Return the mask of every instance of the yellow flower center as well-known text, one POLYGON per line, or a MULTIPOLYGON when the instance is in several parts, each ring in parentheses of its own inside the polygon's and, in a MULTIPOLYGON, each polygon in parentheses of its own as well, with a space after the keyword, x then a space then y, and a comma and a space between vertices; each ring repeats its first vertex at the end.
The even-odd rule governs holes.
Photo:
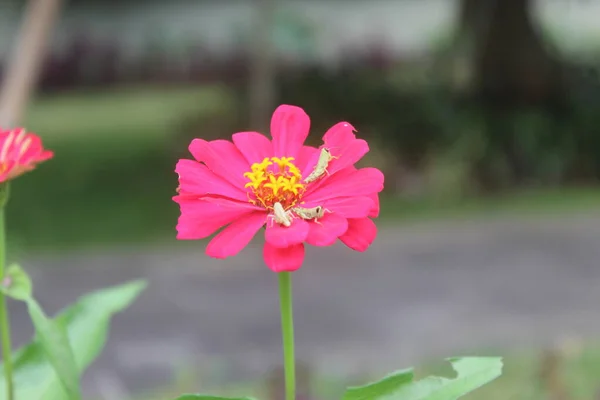
POLYGON ((292 163, 293 157, 273 157, 265 158, 261 163, 254 163, 251 167, 251 172, 245 172, 244 177, 248 178, 250 182, 245 185, 246 188, 250 188, 249 199, 253 204, 262 206, 269 210, 273 210, 273 204, 277 202, 281 203, 285 210, 289 209, 295 205, 301 197, 304 192, 305 186, 301 183, 302 179, 300 170, 292 163))

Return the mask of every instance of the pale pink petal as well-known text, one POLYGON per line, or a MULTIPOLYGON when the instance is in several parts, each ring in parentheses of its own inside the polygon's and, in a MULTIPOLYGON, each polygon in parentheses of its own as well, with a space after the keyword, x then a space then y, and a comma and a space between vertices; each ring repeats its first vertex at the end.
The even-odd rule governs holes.
POLYGON ((238 254, 243 248, 247 246, 257 232, 266 222, 266 212, 257 211, 237 219, 226 227, 210 241, 206 249, 206 254, 212 257, 221 259, 238 254))
POLYGON ((206 238, 214 233, 220 228, 247 214, 261 209, 248 203, 238 202, 221 198, 210 198, 194 199, 184 196, 175 196, 173 199, 179 204, 181 213, 179 217, 177 227, 177 239, 182 240, 193 240, 206 238))
POLYGON ((365 196, 381 191, 383 188, 384 177, 381 171, 375 168, 362 168, 347 174, 344 170, 327 178, 325 182, 317 187, 313 190, 307 190, 304 199, 307 203, 322 203, 326 200, 338 197, 365 196))
POLYGON ((305 220, 298 218, 293 218, 291 226, 286 227, 273 221, 269 217, 265 234, 265 240, 272 245, 276 247, 282 248, 304 242, 309 232, 309 225, 305 220))
POLYGON ((14 143, 13 147, 9 152, 8 157, 17 160, 21 163, 38 162, 40 161, 40 155, 44 152, 42 143, 41 139, 36 135, 30 133, 25 135, 20 143, 14 143))
POLYGON ((373 218, 375 218, 379 216, 380 210, 379 193, 374 193, 368 196, 373 200, 374 205, 369 214, 368 213, 368 217, 373 218))
POLYGON ((331 153, 334 158, 330 162, 327 169, 330 175, 340 170, 356 163, 369 151, 369 147, 366 141, 361 139, 357 139, 354 133, 355 129, 348 122, 340 122, 329 129, 323 137, 324 145, 331 153))
POLYGON ((303 146, 298 154, 295 165, 300 169, 303 178, 307 176, 312 172, 319 156, 319 149, 309 146, 303 146))
POLYGON ((266 265, 275 272, 290 272, 298 270, 302 265, 304 258, 305 251, 304 244, 300 243, 286 248, 280 248, 273 246, 266 241, 263 250, 263 255, 266 265))
POLYGON ((273 138, 273 146, 274 156, 279 157, 297 157, 308 135, 310 127, 310 119, 303 109, 295 106, 285 105, 280 105, 275 111, 272 117, 271 124, 271 134, 273 138))
POLYGON ((202 139, 194 139, 189 146, 189 150, 197 161, 205 163, 210 170, 219 176, 227 180, 236 186, 243 188, 249 180, 242 175, 250 170, 250 166, 248 162, 233 143, 225 140, 216 140, 208 142, 202 139))
POLYGON ((327 213, 316 222, 313 221, 309 223, 310 229, 305 242, 314 246, 330 246, 334 244, 338 238, 345 233, 348 228, 348 224, 347 219, 340 215, 333 213, 327 213))
POLYGON ((235 186, 228 181, 216 175, 205 165, 192 160, 182 159, 177 162, 175 171, 179 176, 179 185, 180 193, 194 194, 200 196, 208 194, 215 194, 224 196, 241 201, 247 201, 247 194, 245 190, 235 186))
POLYGON ((375 205, 370 196, 356 196, 354 197, 338 197, 327 200, 321 204, 324 208, 342 216, 346 218, 362 218, 367 217, 375 205))
POLYGON ((348 219, 348 229, 345 234, 340 237, 340 240, 348 247, 356 251, 362 252, 368 249, 376 237, 377 233, 377 229, 375 224, 370 218, 362 218, 360 219, 348 219))
POLYGON ((273 150, 271 142, 267 137, 257 132, 239 132, 232 135, 232 140, 235 145, 244 156, 250 165, 262 162, 264 158, 273 156, 273 150))
POLYGON ((0 175, 0 183, 12 179, 26 172, 33 170, 40 163, 53 157, 53 152, 44 149, 40 137, 32 133, 28 133, 24 128, 16 128, 15 129, 4 131, 0 130, 0 156, 3 166, 3 171, 0 175))

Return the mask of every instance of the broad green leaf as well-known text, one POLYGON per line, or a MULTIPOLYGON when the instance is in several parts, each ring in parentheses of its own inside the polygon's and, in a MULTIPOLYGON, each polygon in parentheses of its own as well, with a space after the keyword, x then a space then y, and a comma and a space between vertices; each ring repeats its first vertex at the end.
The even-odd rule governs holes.
POLYGON ((27 304, 30 317, 33 323, 38 340, 49 362, 53 367, 67 394, 69 399, 77 400, 81 399, 80 382, 80 376, 73 352, 71 348, 65 327, 58 321, 47 318, 44 312, 34 298, 28 298, 27 304))
POLYGON ((414 375, 413 373, 413 369, 406 369, 392 373, 380 380, 360 387, 349 387, 344 395, 343 400, 357 400, 372 399, 374 400, 391 398, 386 396, 394 394, 402 387, 413 382, 414 375))
POLYGON ((8 267, 2 286, 2 292, 6 295, 17 300, 26 301, 32 296, 32 287, 31 280, 25 271, 17 264, 13 264, 8 267))
MULTIPOLYGON (((61 312, 55 319, 67 332, 76 363, 80 374, 86 369, 99 354, 106 341, 110 318, 116 313, 122 311, 129 306, 145 287, 146 283, 142 281, 135 281, 129 283, 93 292, 81 297, 78 301, 61 312)), ((15 400, 71 400, 65 392, 54 370, 45 355, 38 336, 30 344, 17 350, 13 356, 14 377, 16 390, 15 400)), ((6 400, 5 393, 6 389, 4 380, 0 380, 0 400, 6 400)), ((3 365, 0 374, 4 372, 3 365)))
POLYGON ((241 398, 239 398, 223 397, 206 395, 192 394, 186 394, 177 398, 176 400, 255 400, 252 398, 247 397, 241 398))
POLYGON ((431 376, 415 382, 412 369, 403 370, 392 374, 377 382, 358 387, 348 388, 342 400, 455 400, 500 376, 502 371, 502 363, 501 358, 474 357, 460 358, 448 359, 457 373, 456 377, 452 379, 443 377, 431 376))

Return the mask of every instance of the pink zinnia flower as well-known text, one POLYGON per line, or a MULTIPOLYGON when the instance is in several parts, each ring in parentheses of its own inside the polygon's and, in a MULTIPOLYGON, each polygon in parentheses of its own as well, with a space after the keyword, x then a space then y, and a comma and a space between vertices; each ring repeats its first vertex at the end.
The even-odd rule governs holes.
POLYGON ((369 150, 367 142, 354 136, 353 128, 348 122, 340 122, 328 130, 323 137, 324 144, 319 149, 303 145, 309 133, 310 121, 308 115, 300 108, 282 104, 274 112, 271 122, 272 141, 258 132, 239 132, 232 136, 233 143, 225 140, 207 141, 195 138, 188 147, 195 160, 180 159, 175 170, 179 176, 178 194, 173 199, 179 204, 181 213, 177 226, 177 239, 199 239, 206 238, 225 226, 208 244, 206 252, 211 257, 224 258, 238 254, 262 227, 266 225, 263 255, 266 265, 276 272, 297 270, 302 264, 305 252, 304 242, 315 246, 331 246, 339 239, 354 251, 365 251, 375 239, 376 227, 372 219, 380 214, 378 194, 383 188, 384 176, 378 169, 353 167, 369 150), (305 181, 314 172, 324 147, 331 155, 325 172, 312 182, 305 181))
POLYGON ((53 157, 53 152, 44 149, 40 138, 35 134, 26 132, 22 127, 10 130, 0 130, 0 183, 10 180, 24 173, 34 169, 36 165, 53 157))

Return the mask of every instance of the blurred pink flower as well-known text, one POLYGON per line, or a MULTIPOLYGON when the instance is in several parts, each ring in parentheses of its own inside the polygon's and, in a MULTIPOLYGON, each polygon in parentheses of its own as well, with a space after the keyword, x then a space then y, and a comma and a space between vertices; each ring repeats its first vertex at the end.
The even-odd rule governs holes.
POLYGON ((232 135, 232 141, 194 139, 188 147, 195 160, 180 159, 175 170, 179 177, 178 194, 172 199, 179 204, 181 213, 177 226, 177 239, 204 239, 225 226, 208 244, 206 253, 213 258, 224 258, 238 254, 262 227, 266 225, 263 254, 266 265, 275 272, 294 271, 301 267, 305 253, 304 242, 316 246, 331 246, 339 239, 347 246, 356 251, 365 251, 375 239, 377 230, 372 218, 379 215, 379 192, 383 189, 384 175, 376 168, 355 168, 354 164, 369 151, 367 141, 355 138, 353 126, 346 122, 340 122, 328 130, 323 137, 324 144, 320 149, 303 145, 309 133, 310 121, 308 116, 301 108, 283 104, 274 111, 271 122, 272 141, 258 132, 239 132, 232 135), (323 147, 331 152, 329 163, 319 163, 328 170, 310 182, 305 182, 325 153, 323 147), (313 216, 306 213, 306 209, 312 209, 313 216))
POLYGON ((10 130, 0 130, 0 183, 10 180, 24 173, 34 169, 36 165, 53 157, 53 152, 44 149, 40 138, 35 134, 26 132, 22 127, 10 130))

